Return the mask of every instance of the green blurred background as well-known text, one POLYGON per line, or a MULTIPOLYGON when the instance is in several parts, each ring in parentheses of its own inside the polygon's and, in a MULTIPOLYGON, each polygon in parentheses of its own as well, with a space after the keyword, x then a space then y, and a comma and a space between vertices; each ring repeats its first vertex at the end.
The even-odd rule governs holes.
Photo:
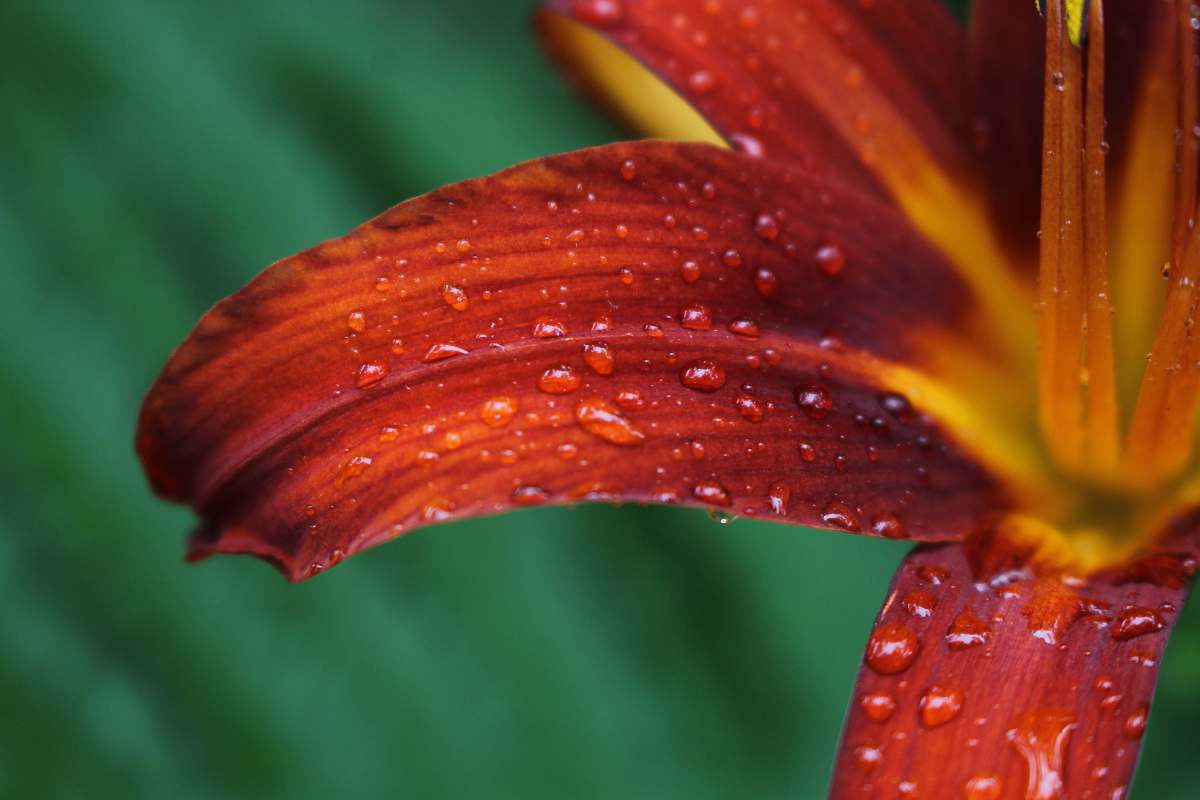
MULTIPOLYGON (((131 449, 139 398, 168 354, 205 309, 275 259, 342 232, 401 199, 528 158, 623 137, 569 92, 528 34, 528 0, 365 0, 354 3, 63 2, 3 0, 0 14, 0 798, 429 797, 818 797, 824 787, 862 646, 903 545, 742 521, 720 527, 699 513, 628 508, 544 509, 419 532, 296 587, 251 559, 227 558, 185 567, 180 553, 192 516, 150 497, 131 449)), ((1195 731, 1200 718, 1200 606, 1183 620, 1164 667, 1136 797, 1195 798, 1195 731)))

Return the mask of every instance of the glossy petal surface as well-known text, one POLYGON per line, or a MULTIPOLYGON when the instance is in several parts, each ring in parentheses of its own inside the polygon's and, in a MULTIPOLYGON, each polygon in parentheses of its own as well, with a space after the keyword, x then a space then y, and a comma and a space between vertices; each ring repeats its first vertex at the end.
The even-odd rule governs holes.
POLYGON ((1193 520, 1162 548, 1123 567, 1085 580, 1038 574, 1029 565, 1031 553, 986 541, 919 547, 900 567, 871 636, 852 702, 833 781, 834 798, 946 797, 987 798, 1108 798, 1124 796, 1131 780, 1150 712, 1158 670, 1172 625, 1184 603, 1199 553, 1193 520))
POLYGON ((647 142, 604 147, 537 161, 403 203, 348 235, 278 263, 208 314, 175 354, 145 401, 137 445, 157 491, 192 504, 204 520, 193 553, 246 552, 264 556, 296 580, 422 523, 552 501, 614 499, 701 504, 728 511, 895 537, 954 539, 1007 501, 1005 490, 926 413, 925 399, 945 394, 917 371, 927 336, 950 341, 976 306, 953 270, 886 206, 790 170, 709 146, 647 142))

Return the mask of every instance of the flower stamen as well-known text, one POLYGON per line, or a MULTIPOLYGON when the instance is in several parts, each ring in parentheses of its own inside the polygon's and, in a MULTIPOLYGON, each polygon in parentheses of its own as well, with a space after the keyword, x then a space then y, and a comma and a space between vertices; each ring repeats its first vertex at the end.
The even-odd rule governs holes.
POLYGON ((1197 401, 1200 396, 1200 337, 1195 330, 1200 294, 1195 286, 1200 278, 1200 232, 1196 227, 1198 174, 1200 170, 1200 146, 1196 134, 1200 120, 1198 107, 1197 18, 1194 4, 1188 0, 1177 0, 1177 13, 1179 84, 1179 130, 1173 234, 1167 293, 1162 318, 1142 380, 1127 439, 1127 458, 1131 473, 1150 486, 1176 475, 1189 462, 1195 430, 1197 401))
POLYGON ((1092 0, 1086 20, 1089 41, 1086 80, 1081 47, 1083 37, 1072 32, 1084 22, 1066 18, 1063 0, 1048 0, 1045 6, 1047 22, 1046 34, 1039 298, 1039 419, 1052 455, 1062 468, 1074 473, 1101 476, 1110 474, 1119 456, 1118 407, 1113 358, 1112 309, 1109 303, 1105 190, 1103 7, 1099 0, 1092 0))

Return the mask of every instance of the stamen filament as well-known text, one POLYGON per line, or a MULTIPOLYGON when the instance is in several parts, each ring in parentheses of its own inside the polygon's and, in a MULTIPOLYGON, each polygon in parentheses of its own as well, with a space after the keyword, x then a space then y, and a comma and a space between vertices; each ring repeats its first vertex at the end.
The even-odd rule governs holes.
POLYGON ((1108 296, 1108 280, 1105 190, 1103 9, 1099 0, 1093 1, 1088 20, 1088 65, 1085 91, 1082 53, 1064 26, 1063 0, 1048 0, 1046 7, 1047 30, 1045 72, 1039 301, 1040 307, 1038 370, 1039 388, 1039 420, 1053 456, 1063 469, 1096 477, 1109 476, 1118 459, 1119 445, 1117 396, 1113 358, 1112 311, 1108 296))
POLYGON ((1197 400, 1200 396, 1200 336, 1195 330, 1200 293, 1196 290, 1200 275, 1200 230, 1196 229, 1198 173, 1200 169, 1195 132, 1198 119, 1196 28, 1192 1, 1177 0, 1177 19, 1180 86, 1178 162, 1173 246, 1165 308, 1139 391, 1127 441, 1127 456, 1131 473, 1149 486, 1176 475, 1189 461, 1195 432, 1197 400))
POLYGON ((1086 357, 1087 384, 1086 435, 1088 461, 1098 469, 1108 471, 1116 467, 1120 446, 1113 329, 1113 312, 1109 292, 1108 250, 1106 208, 1106 159, 1104 89, 1105 60, 1104 37, 1104 12, 1102 0, 1092 0, 1089 11, 1085 119, 1085 246, 1087 308, 1086 357))

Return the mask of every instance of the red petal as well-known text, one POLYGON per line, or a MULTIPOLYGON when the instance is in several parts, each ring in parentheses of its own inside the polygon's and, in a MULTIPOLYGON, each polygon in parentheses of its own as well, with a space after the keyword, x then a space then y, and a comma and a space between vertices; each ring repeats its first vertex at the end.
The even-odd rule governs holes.
MULTIPOLYGON (((891 162, 910 132, 945 168, 963 165, 966 122, 966 54, 964 33, 937 0, 865 3, 855 0, 764 0, 751 4, 723 3, 698 4, 692 0, 552 0, 547 7, 597 30, 645 64, 697 108, 728 141, 746 152, 794 161, 877 189, 876 169, 891 162)), ((579 70, 551 14, 541 17, 549 47, 586 86, 596 87, 587 72, 579 70)))
POLYGON ((975 308, 956 273, 887 207, 793 171, 710 146, 644 142, 616 145, 543 159, 406 202, 345 236, 278 263, 208 314, 174 355, 143 404, 138 451, 157 491, 195 506, 204 522, 194 553, 249 552, 268 558, 295 580, 423 523, 544 502, 602 498, 715 505, 740 513, 890 536, 957 538, 981 514, 1004 504, 996 481, 944 435, 935 420, 890 390, 928 335, 950 336, 975 308), (831 275, 815 254, 832 245, 844 252, 844 267, 831 275))
POLYGON ((1161 658, 1200 555, 1200 538, 1188 542, 1180 536, 1167 549, 1083 581, 1038 574, 1022 564, 1023 556, 992 541, 918 547, 899 569, 870 639, 851 705, 833 782, 832 797, 1105 798, 1124 796, 1136 764, 1161 658))

